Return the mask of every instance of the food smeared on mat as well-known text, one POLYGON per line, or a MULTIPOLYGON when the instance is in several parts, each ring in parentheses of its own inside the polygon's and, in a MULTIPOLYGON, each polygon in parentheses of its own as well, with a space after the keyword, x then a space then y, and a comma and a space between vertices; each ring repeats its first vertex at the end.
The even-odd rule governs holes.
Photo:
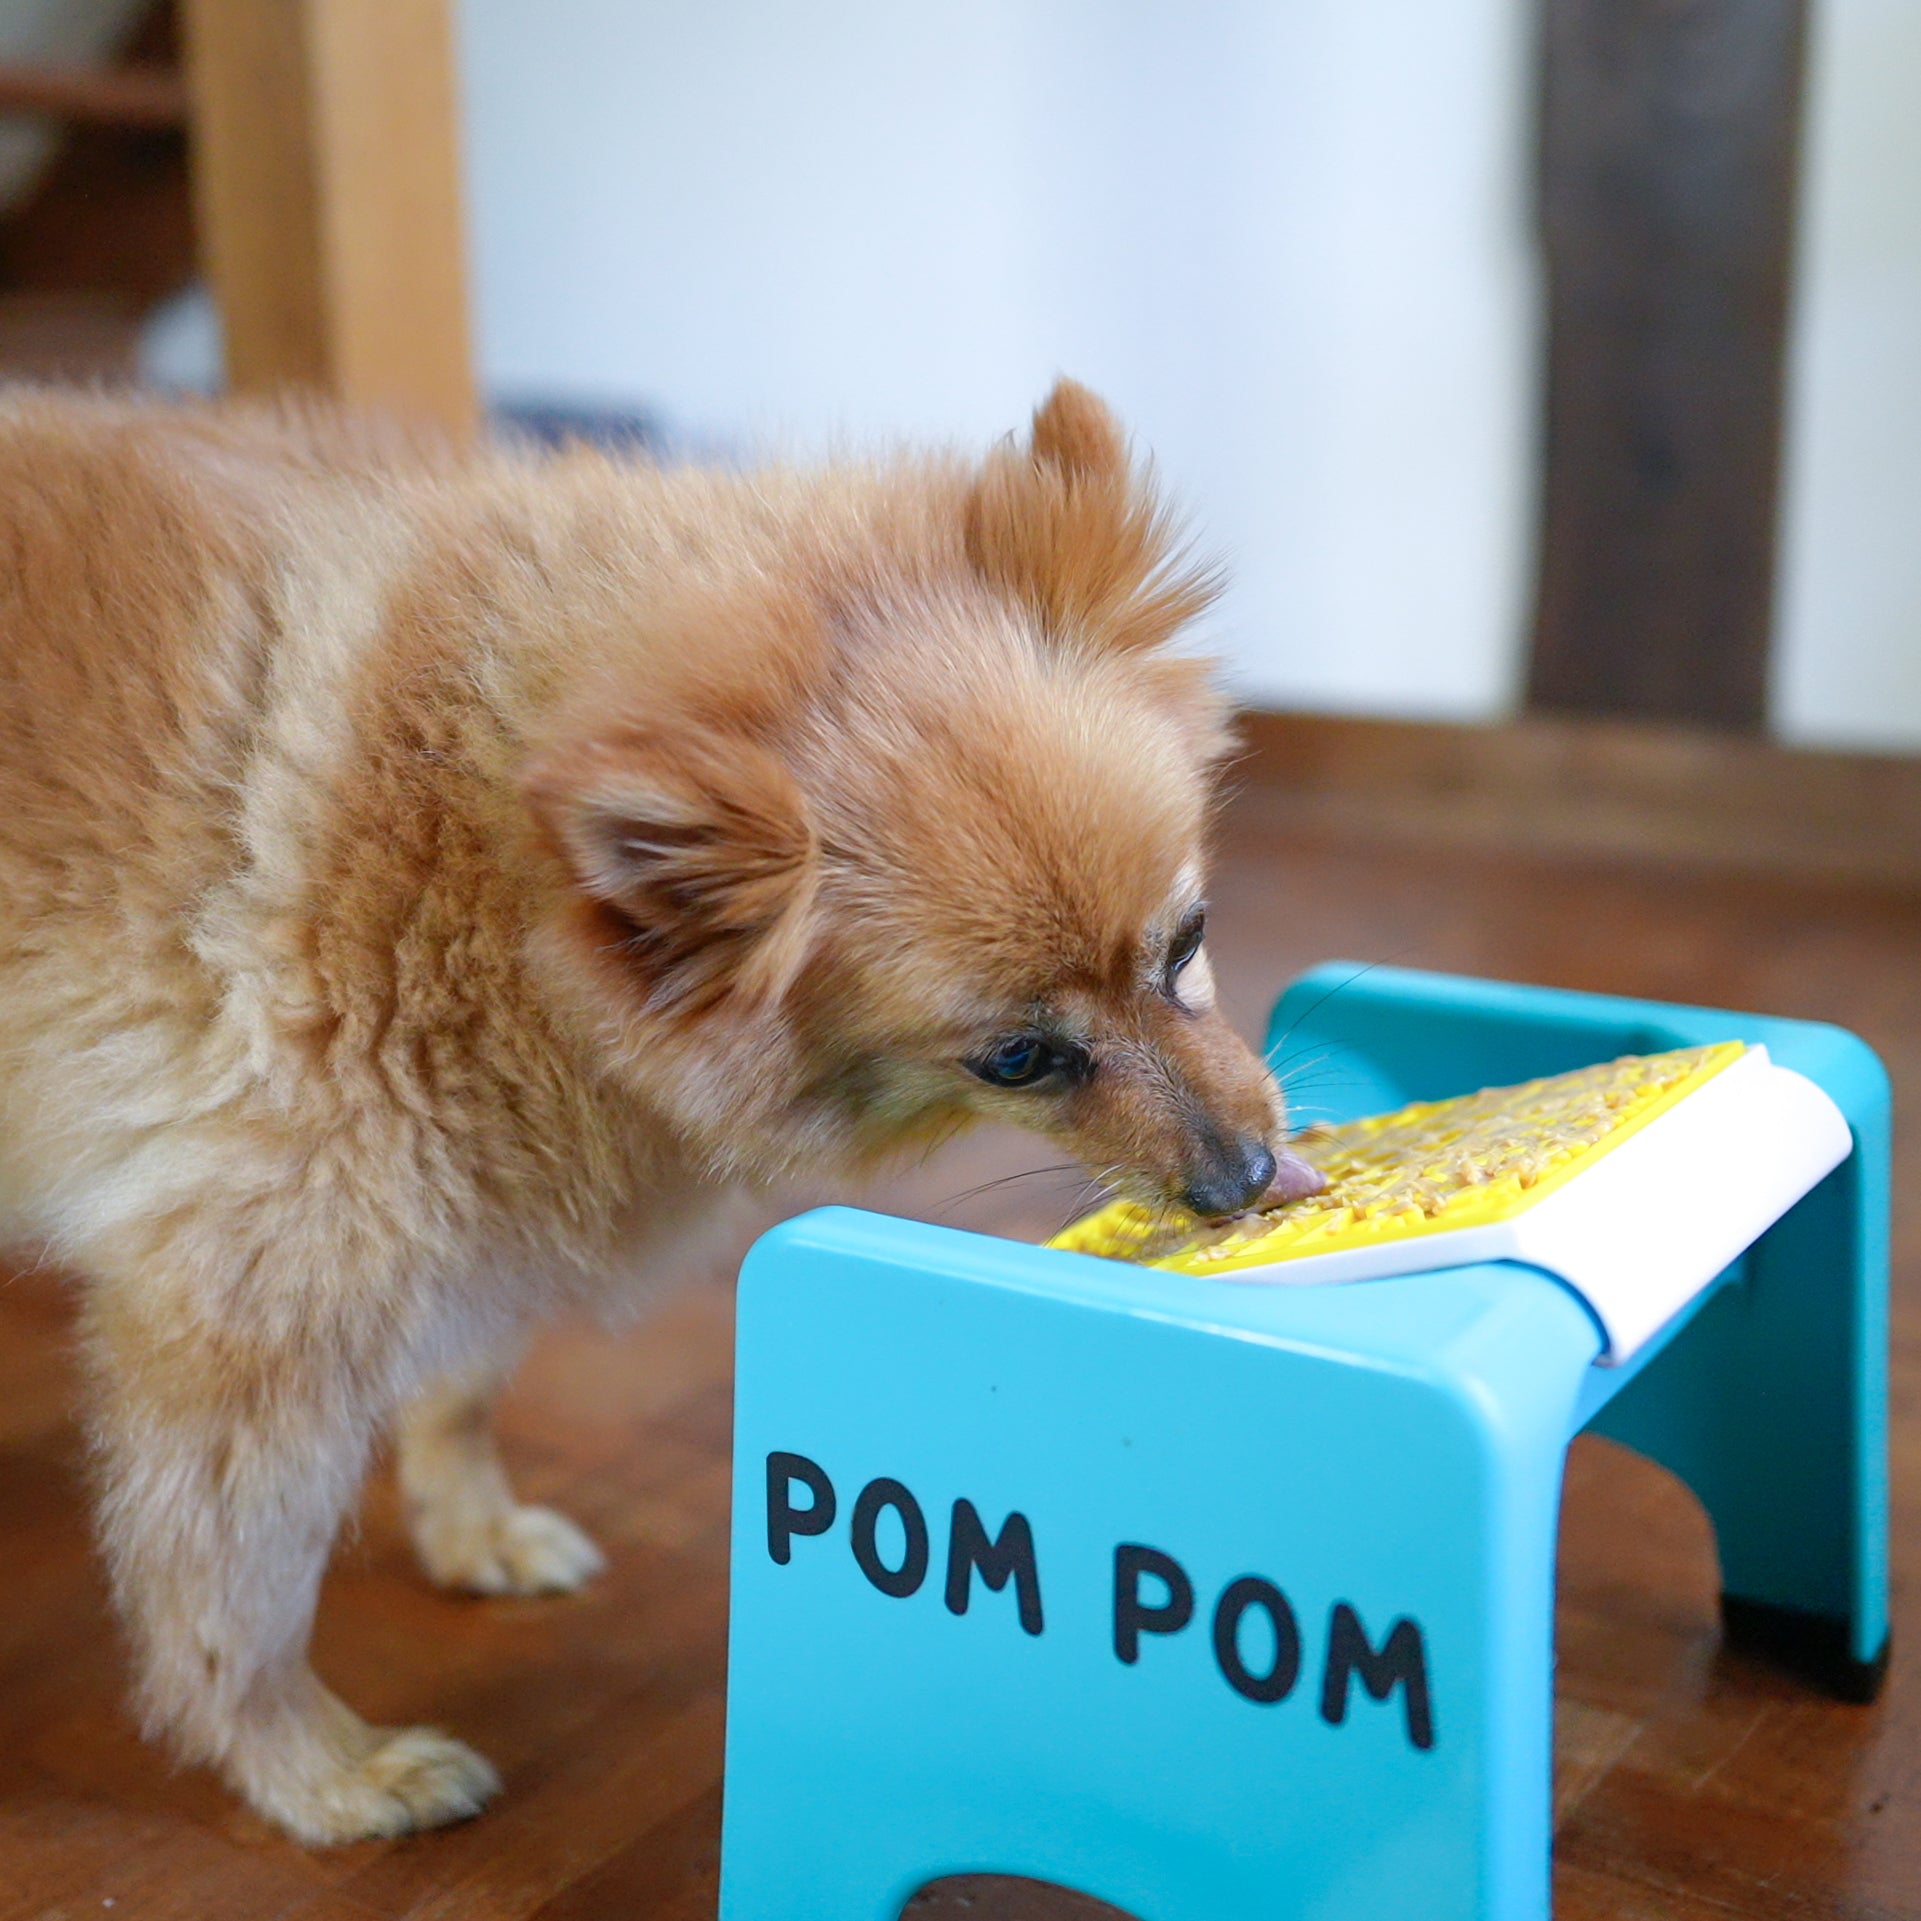
POLYGON ((1207 1223, 1183 1211, 1117 1201, 1068 1228, 1050 1246, 1198 1274, 1217 1274, 1500 1221, 1524 1211, 1704 1083, 1745 1052, 1741 1042, 1620 1058, 1555 1076, 1438 1101, 1415 1103, 1392 1112, 1301 1132, 1291 1146, 1327 1178, 1321 1193, 1221 1223, 1207 1223))

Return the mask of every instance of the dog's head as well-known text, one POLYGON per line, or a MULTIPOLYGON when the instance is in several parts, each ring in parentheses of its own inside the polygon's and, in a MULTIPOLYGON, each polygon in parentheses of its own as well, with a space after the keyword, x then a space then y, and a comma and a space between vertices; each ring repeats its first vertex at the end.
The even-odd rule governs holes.
POLYGON ((1126 1193, 1220 1217, 1315 1179, 1285 1151, 1281 1103, 1270 1076, 1217 1012, 1205 941, 1203 846, 1212 772, 1227 741, 1225 710, 1203 665, 1166 648, 1211 592, 1206 577, 1180 567, 1165 516, 1129 463, 1118 429, 1093 395, 1063 383, 1036 416, 1031 440, 971 470, 927 465, 843 480, 806 504, 781 555, 703 592, 673 640, 647 649, 651 686, 604 689, 533 765, 527 787, 568 880, 544 942, 635 1088, 727 1172, 858 1166, 986 1115, 1040 1130, 1126 1193))

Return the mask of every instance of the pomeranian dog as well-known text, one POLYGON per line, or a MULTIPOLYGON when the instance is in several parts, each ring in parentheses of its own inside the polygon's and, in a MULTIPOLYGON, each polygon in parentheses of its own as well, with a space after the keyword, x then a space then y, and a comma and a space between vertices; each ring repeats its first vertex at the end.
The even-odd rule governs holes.
POLYGON ((210 410, 27 391, 0 398, 0 1226, 80 1276, 101 1540, 135 1657, 143 1722, 305 1842, 391 1834, 472 1815, 498 1785, 486 1760, 436 1730, 372 1728, 317 1680, 306 1654, 319 1579, 376 1442, 392 1429, 413 1540, 432 1580, 489 1594, 568 1590, 595 1572, 597 1550, 566 1518, 515 1502, 488 1433, 488 1402, 531 1323, 629 1296, 740 1189, 856 1171, 987 1115, 1038 1129, 1133 1196, 1219 1218, 1315 1182, 1284 1144, 1276 1086, 1215 1010, 1203 938, 1202 832, 1227 718, 1205 667, 1168 644, 1208 597, 1100 401, 1063 382, 1036 415, 1030 441, 991 453, 725 476, 566 455, 459 454, 319 410, 210 410))

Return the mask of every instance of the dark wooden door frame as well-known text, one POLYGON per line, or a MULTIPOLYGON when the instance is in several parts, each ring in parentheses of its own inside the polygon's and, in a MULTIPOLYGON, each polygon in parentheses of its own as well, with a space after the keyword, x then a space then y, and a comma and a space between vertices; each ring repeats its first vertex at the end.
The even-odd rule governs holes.
POLYGON ((1808 0, 1543 0, 1538 202, 1548 278, 1548 339, 1540 565, 1527 697, 1535 709, 1655 718, 1756 730, 1766 722, 1787 327, 1808 0))

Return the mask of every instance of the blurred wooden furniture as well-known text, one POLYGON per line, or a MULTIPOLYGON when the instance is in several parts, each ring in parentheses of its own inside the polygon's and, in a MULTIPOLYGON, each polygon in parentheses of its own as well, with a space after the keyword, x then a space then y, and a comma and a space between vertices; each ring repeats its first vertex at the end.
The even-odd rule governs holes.
POLYGON ((223 320, 229 385, 239 392, 302 386, 435 419, 463 437, 475 431, 477 409, 468 335, 452 29, 448 0, 185 0, 184 17, 202 255, 223 320))
POLYGON ((43 115, 70 122, 95 123, 121 127, 171 128, 185 125, 188 99, 180 75, 172 66, 149 62, 104 69, 68 69, 0 61, 0 113, 43 115))
POLYGON ((87 65, 18 59, 0 62, 0 122, 10 133, 24 123, 51 137, 29 145, 27 162, 0 169, 0 376, 41 380, 134 378, 142 323, 153 307, 188 284, 196 267, 187 181, 187 104, 169 3, 147 9, 110 63, 87 65))

